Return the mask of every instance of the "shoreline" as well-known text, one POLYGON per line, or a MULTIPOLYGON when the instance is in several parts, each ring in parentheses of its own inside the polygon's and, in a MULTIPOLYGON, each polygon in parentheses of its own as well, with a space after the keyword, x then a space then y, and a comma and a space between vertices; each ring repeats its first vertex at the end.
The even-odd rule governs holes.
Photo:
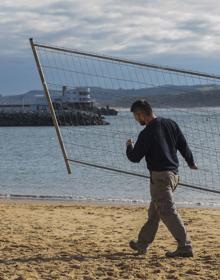
MULTIPOLYGON (((149 206, 150 202, 151 201, 142 201, 144 202, 136 201, 125 201, 113 199, 109 200, 81 199, 74 199, 56 198, 45 196, 46 197, 38 196, 28 196, 18 195, 14 196, 4 195, 5 196, 0 195, 0 202, 10 202, 31 203, 52 204, 74 205, 95 206, 112 206, 121 207, 126 206, 124 207, 131 206, 143 207, 145 208, 149 206)), ((175 201, 177 208, 185 208, 196 209, 200 208, 201 209, 220 209, 220 204, 208 204, 208 205, 204 203, 182 202, 177 202, 175 201)))

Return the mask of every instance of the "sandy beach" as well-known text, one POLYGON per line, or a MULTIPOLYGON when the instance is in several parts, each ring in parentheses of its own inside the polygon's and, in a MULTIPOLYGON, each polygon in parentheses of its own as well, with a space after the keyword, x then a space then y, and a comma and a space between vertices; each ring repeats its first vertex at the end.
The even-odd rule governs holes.
POLYGON ((220 255, 220 209, 208 208, 178 208, 184 220, 193 243, 195 256, 191 258, 184 259, 180 258, 174 259, 167 259, 164 255, 167 250, 176 249, 176 243, 164 225, 160 223, 159 231, 153 244, 145 256, 135 256, 128 246, 128 240, 136 238, 140 227, 146 219, 147 211, 146 206, 126 205, 97 205, 79 204, 71 202, 49 201, 13 200, 0 200, 1 227, 0 238, 0 279, 20 280, 49 279, 75 279, 91 280, 96 279, 108 280, 119 279, 157 279, 212 280, 219 279, 220 255))

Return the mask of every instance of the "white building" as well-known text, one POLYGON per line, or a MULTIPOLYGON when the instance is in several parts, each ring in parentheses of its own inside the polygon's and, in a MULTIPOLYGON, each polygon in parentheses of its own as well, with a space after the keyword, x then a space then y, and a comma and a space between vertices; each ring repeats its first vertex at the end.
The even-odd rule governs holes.
MULTIPOLYGON (((33 91, 23 95, 9 96, 0 97, 0 112, 6 112, 10 113, 15 112, 44 112, 49 110, 47 100, 44 93, 37 91, 33 91)), ((72 89, 70 89, 65 86, 64 85, 61 91, 50 91, 51 98, 56 109, 68 110, 73 109, 88 109, 93 108, 93 101, 90 95, 90 88, 84 88, 80 87, 72 89)))

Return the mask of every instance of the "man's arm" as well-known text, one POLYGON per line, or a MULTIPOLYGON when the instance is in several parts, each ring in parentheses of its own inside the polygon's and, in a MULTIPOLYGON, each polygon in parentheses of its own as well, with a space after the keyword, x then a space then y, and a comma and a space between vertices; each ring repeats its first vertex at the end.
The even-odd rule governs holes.
POLYGON ((136 142, 134 146, 133 147, 133 143, 132 145, 130 138, 127 142, 127 146, 126 153, 128 159, 132 162, 136 162, 136 163, 140 162, 140 160, 144 157, 146 150, 146 143, 145 138, 143 134, 144 133, 140 133, 136 142))
POLYGON ((190 168, 194 169, 198 169, 197 166, 194 161, 193 155, 189 147, 184 135, 183 134, 181 130, 177 124, 176 123, 177 131, 177 146, 176 146, 187 163, 190 168))

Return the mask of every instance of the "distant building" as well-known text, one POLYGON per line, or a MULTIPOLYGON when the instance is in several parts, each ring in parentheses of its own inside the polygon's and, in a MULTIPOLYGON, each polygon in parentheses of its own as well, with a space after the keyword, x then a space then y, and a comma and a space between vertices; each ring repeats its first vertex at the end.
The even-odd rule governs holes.
MULTIPOLYGON (((16 112, 45 112, 49 110, 47 99, 43 93, 36 92, 32 92, 24 95, 8 96, 0 97, 0 112, 7 112, 11 113, 16 112)), ((66 110, 81 109, 83 110, 88 109, 92 109, 94 103, 90 95, 90 88, 86 87, 81 87, 70 89, 63 85, 62 91, 51 91, 51 98, 55 108, 58 110, 66 110)))
POLYGON ((90 88, 85 87, 85 88, 79 87, 81 88, 69 89, 65 86, 63 86, 62 91, 62 95, 53 99, 54 107, 55 105, 56 109, 71 109, 69 108, 76 109, 92 109, 93 107, 93 100, 91 99, 90 92, 90 88))

